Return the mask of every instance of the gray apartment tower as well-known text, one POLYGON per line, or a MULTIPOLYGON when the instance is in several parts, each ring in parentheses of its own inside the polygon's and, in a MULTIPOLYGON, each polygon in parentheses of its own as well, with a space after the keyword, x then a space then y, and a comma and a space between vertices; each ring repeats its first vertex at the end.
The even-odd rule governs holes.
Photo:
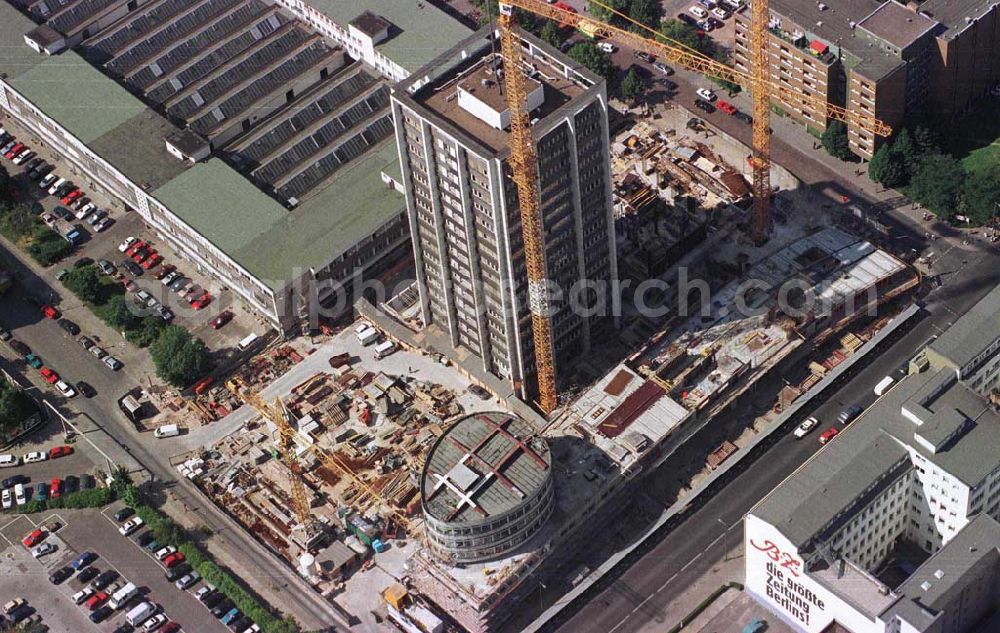
MULTIPOLYGON (((537 389, 526 274, 516 188, 510 177, 509 116, 502 80, 505 70, 495 34, 487 27, 393 88, 392 107, 414 249, 423 323, 447 331, 454 348, 464 348, 482 359, 483 369, 509 383, 519 398, 531 400, 537 389)), ((604 81, 548 45, 527 34, 521 36, 529 88, 528 100, 539 164, 539 188, 544 227, 546 269, 556 295, 552 315, 557 382, 566 382, 566 369, 590 348, 593 340, 614 323, 609 311, 612 281, 617 279, 610 171, 606 88, 604 81)))

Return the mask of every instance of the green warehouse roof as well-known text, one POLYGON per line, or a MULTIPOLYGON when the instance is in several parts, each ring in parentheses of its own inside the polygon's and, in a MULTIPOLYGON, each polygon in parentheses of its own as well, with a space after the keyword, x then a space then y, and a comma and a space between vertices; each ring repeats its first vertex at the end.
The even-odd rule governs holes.
POLYGON ((343 0, 310 0, 309 4, 346 30, 349 23, 365 11, 369 11, 388 20, 396 29, 390 29, 388 40, 376 45, 376 49, 411 73, 416 71, 472 34, 471 30, 427 1, 409 0, 362 0, 358 2, 347 2, 343 0))

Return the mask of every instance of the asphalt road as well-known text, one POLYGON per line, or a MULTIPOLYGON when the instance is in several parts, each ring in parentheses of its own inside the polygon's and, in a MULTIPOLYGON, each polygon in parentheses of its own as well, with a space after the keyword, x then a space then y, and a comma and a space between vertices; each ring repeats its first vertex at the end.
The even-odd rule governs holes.
POLYGON ((942 285, 932 290, 925 298, 926 311, 915 317, 922 319, 879 353, 864 362, 864 366, 839 388, 821 399, 822 403, 804 414, 817 416, 821 422, 820 428, 802 440, 795 440, 790 433, 780 439, 734 480, 703 504, 626 569, 603 581, 603 588, 563 611, 572 615, 559 623, 559 630, 570 632, 590 631, 604 633, 616 631, 638 631, 650 626, 658 626, 662 606, 668 604, 722 558, 727 547, 731 549, 742 536, 742 517, 763 497, 819 449, 818 432, 834 424, 837 414, 848 404, 870 405, 876 398, 872 390, 883 377, 891 374, 932 336, 941 332, 1000 281, 1000 257, 988 252, 956 247, 941 255, 934 268, 942 272, 942 285))
MULTIPOLYGON (((153 441, 149 435, 141 436, 117 408, 117 398, 136 385, 129 383, 122 372, 112 372, 61 330, 55 322, 42 317, 35 306, 22 299, 19 287, 5 295, 0 305, 0 322, 65 378, 71 381, 85 380, 95 388, 99 395, 89 399, 78 396, 72 402, 73 409, 85 413, 106 430, 140 463, 158 480, 167 493, 184 506, 193 520, 209 528, 213 534, 209 549, 223 548, 231 561, 242 562, 243 568, 233 570, 243 578, 255 577, 254 586, 267 588, 263 595, 273 606, 296 616, 307 629, 328 629, 334 622, 347 625, 327 601, 306 586, 293 570, 258 543, 197 491, 189 481, 179 476, 169 463, 169 456, 147 447, 144 442, 153 441)), ((20 359, 15 359, 12 350, 4 345, 0 360, 8 370, 33 378, 33 370, 20 359)), ((47 391, 47 395, 62 408, 65 404, 55 392, 47 391)), ((114 355, 114 346, 102 343, 114 355)), ((68 417, 75 414, 63 408, 68 417)))

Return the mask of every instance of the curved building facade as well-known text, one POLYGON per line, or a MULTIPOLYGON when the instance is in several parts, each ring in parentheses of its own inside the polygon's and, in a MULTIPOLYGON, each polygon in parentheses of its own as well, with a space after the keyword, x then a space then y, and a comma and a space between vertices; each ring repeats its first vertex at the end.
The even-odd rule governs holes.
POLYGON ((429 450, 421 478, 421 497, 429 546, 442 559, 451 563, 469 563, 497 558, 514 550, 535 534, 548 518, 553 508, 554 491, 550 452, 546 441, 524 420, 512 414, 496 412, 470 414, 452 425, 429 450))

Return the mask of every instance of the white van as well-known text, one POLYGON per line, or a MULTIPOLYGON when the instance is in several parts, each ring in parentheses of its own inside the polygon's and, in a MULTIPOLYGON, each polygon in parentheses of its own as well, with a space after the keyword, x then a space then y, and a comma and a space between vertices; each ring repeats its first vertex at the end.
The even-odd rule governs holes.
POLYGON ((375 358, 377 359, 381 359, 390 355, 396 351, 396 347, 393 341, 387 340, 380 343, 374 348, 375 358))
POLYGON ((15 485, 15 497, 17 505, 20 506, 27 504, 27 499, 25 493, 24 485, 19 483, 15 485))
POLYGON ((154 435, 157 438, 166 438, 178 436, 181 433, 177 424, 169 424, 167 425, 162 425, 155 430, 154 435))
POLYGON ((894 382, 893 378, 889 376, 886 376, 877 384, 873 390, 876 396, 882 396, 891 386, 894 382))
POLYGON ((693 15, 700 19, 704 19, 707 18, 708 14, 706 10, 698 6, 692 6, 688 8, 688 12, 693 15))
POLYGON ((254 344, 258 340, 259 336, 256 334, 252 333, 238 343, 238 348, 240 351, 244 351, 254 344))
POLYGON ((58 178, 50 187, 48 190, 49 195, 54 195, 61 187, 67 183, 67 180, 64 178, 58 178))
POLYGON ((136 606, 127 613, 126 618, 127 623, 132 626, 135 626, 143 622, 153 615, 157 608, 151 603, 147 601, 144 601, 136 606))
POLYGON ((10 454, 4 454, 0 456, 0 467, 12 467, 20 465, 20 457, 10 454))
POLYGON ((360 344, 364 346, 368 346, 377 341, 379 336, 378 331, 368 325, 365 329, 356 329, 355 332, 357 338, 360 344))
POLYGON ((138 594, 138 589, 134 583, 130 582, 124 586, 113 594, 107 605, 114 609, 118 609, 120 608, 133 597, 138 594))

